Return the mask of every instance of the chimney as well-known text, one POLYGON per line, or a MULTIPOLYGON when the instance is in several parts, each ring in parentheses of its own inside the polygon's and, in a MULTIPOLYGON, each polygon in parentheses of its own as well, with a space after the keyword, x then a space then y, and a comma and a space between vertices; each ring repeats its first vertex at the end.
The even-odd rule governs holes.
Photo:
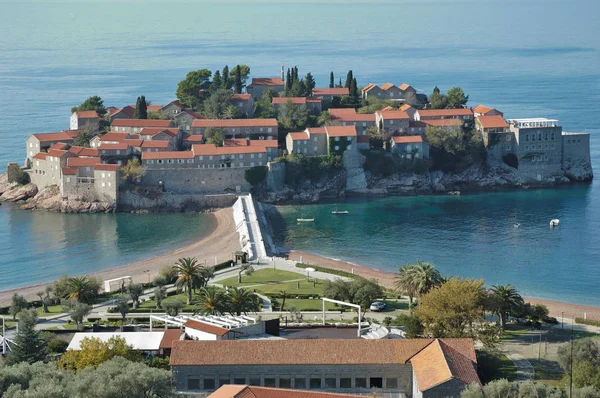
POLYGON ((246 145, 249 146, 250 146, 250 138, 248 137, 246 137, 246 145))
POLYGON ((284 66, 282 63, 281 70, 281 79, 285 81, 284 66))

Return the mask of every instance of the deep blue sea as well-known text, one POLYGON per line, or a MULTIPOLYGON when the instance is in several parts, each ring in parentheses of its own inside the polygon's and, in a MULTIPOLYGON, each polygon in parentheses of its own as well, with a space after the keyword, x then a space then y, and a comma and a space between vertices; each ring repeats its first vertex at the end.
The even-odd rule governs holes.
MULTIPOLYGON (((502 109, 507 117, 546 117, 559 119, 565 130, 592 132, 592 155, 595 167, 600 165, 600 44, 600 3, 596 0, 519 0, 257 1, 35 1, 27 0, 0 2, 0 166, 25 159, 24 140, 32 133, 67 129, 70 109, 91 95, 101 95, 107 105, 120 106, 133 103, 140 94, 158 105, 173 100, 177 82, 190 70, 201 68, 221 69, 224 64, 250 64, 253 76, 278 76, 281 66, 298 66, 301 74, 311 71, 321 86, 327 85, 330 70, 343 79, 348 69, 352 69, 360 86, 368 83, 407 82, 429 94, 436 84, 443 90, 460 85, 470 96, 470 105, 481 103, 502 109)), ((316 236, 295 234, 295 226, 290 224, 288 243, 311 251, 391 270, 415 258, 433 261, 445 272, 484 277, 491 283, 513 282, 526 294, 600 306, 600 187, 595 182, 588 187, 450 198, 392 198, 356 204, 351 218, 367 233, 359 234, 352 224, 346 228, 318 223, 316 236), (556 215, 563 220, 560 230, 547 231, 547 221, 556 215), (508 228, 516 219, 524 225, 518 232, 508 228), (371 251, 375 242, 386 242, 384 250, 371 251)), ((0 289, 26 284, 12 274, 32 275, 31 283, 50 279, 64 272, 77 273, 124 264, 126 260, 148 256, 158 242, 174 246, 177 239, 165 240, 164 236, 133 242, 136 228, 118 228, 138 221, 126 215, 74 216, 23 212, 0 206, 0 289), (84 250, 74 237, 86 236, 84 223, 92 221, 108 246, 122 248, 129 256, 125 260, 117 250, 101 262, 92 260, 108 247, 92 244, 99 239, 92 233, 84 250), (50 217, 55 228, 36 234, 40 220, 50 217), (62 242, 61 255, 43 254, 57 242, 62 242)), ((158 217, 155 224, 168 226, 181 221, 175 216, 158 217)))

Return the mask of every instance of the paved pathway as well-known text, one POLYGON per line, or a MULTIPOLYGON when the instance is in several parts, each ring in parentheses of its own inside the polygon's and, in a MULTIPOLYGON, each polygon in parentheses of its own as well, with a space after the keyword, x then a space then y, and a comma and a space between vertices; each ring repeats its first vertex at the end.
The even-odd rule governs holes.
POLYGON ((534 368, 529 361, 520 354, 511 352, 503 352, 513 363, 517 369, 516 382, 523 381, 534 380, 535 372, 534 368))

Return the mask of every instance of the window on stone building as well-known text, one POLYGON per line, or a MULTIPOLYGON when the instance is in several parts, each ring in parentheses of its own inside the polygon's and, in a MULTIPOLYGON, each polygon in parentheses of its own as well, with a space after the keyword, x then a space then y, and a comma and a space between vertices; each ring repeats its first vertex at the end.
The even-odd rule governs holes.
POLYGON ((101 185, 104 189, 105 186, 105 183, 103 182, 102 181, 101 185))
POLYGON ((317 375, 311 375, 309 381, 309 388, 312 389, 320 389, 322 388, 321 381, 321 376, 317 375))
POLYGON ((510 151, 511 147, 510 145, 506 145, 506 150, 509 151, 510 151))
POLYGON ((552 144, 551 147, 552 150, 556 149, 555 148, 555 144, 552 144))
POLYGON ((219 378, 218 386, 219 388, 224 385, 229 384, 230 384, 230 376, 226 375, 220 375, 219 378))
POLYGON ((369 380, 369 387, 372 388, 383 388, 383 378, 381 377, 370 377, 369 380))
POLYGON ((279 388, 291 388, 291 377, 289 376, 280 376, 279 379, 279 388))
POLYGON ((264 379, 264 387, 270 387, 275 388, 276 386, 276 377, 274 376, 265 376, 264 379))
POLYGON ((271 133, 272 132, 272 128, 268 128, 267 132, 271 133))
POLYGON ((66 181, 67 179, 67 183, 70 183, 71 182, 71 178, 69 177, 67 177, 66 181))
POLYGON ((355 378, 355 388, 367 388, 367 379, 363 377, 359 377, 355 378))
POLYGON ((111 187, 111 182, 108 182, 108 187, 111 187))
POLYGON ((555 138, 555 133, 551 133, 551 140, 554 140, 555 138))
POLYGON ((250 376, 249 380, 249 384, 255 386, 260 386, 261 384, 261 380, 260 376, 250 376))
POLYGON ((580 143, 580 139, 577 139, 577 143, 579 144, 580 143))
POLYGON ((203 380, 203 389, 206 390, 215 390, 215 379, 210 377, 204 377, 203 380))
POLYGON ((246 378, 244 377, 235 377, 234 380, 234 384, 239 385, 246 385, 246 378))
POLYGON ((541 141, 542 141, 542 133, 538 133, 538 140, 541 141))
POLYGON ((306 389, 306 377, 304 376, 296 376, 294 380, 294 388, 297 389, 306 389))
POLYGON ((199 390, 200 388, 200 381, 198 377, 193 376, 189 376, 188 378, 188 382, 187 389, 190 390, 199 390))
POLYGON ((341 377, 340 380, 340 389, 348 389, 352 388, 352 381, 350 377, 341 377))
POLYGON ((548 133, 545 133, 544 137, 544 141, 545 139, 547 142, 548 138, 548 133))
POLYGON ((532 134, 532 141, 535 141, 536 139, 536 135, 534 134, 532 134))
POLYGON ((390 389, 394 389, 398 388, 398 379, 396 378, 386 378, 386 388, 390 389))
POLYGON ((335 389, 337 388, 336 381, 336 376, 334 375, 326 375, 325 378, 325 389, 335 389))
POLYGON ((338 146, 334 146, 334 150, 338 151, 340 147, 338 146))

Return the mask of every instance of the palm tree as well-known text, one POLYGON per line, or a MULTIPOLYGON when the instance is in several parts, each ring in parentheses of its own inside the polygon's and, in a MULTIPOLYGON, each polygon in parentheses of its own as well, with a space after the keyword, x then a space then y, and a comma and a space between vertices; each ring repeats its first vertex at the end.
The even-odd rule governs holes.
POLYGON ((399 273, 396 278, 395 283, 396 291, 400 294, 406 294, 409 298, 409 306, 412 307, 414 297, 417 295, 415 285, 413 279, 413 275, 414 265, 404 265, 399 269, 399 273))
POLYGON ((280 311, 284 311, 285 303, 285 301, 288 296, 287 292, 284 290, 282 290, 279 292, 282 299, 282 303, 280 309, 280 311))
POLYGON ((504 328, 506 323, 507 318, 510 313, 518 310, 524 303, 523 299, 514 286, 509 284, 507 285, 494 285, 491 290, 492 294, 491 296, 493 304, 492 304, 494 312, 499 315, 501 327, 504 328))
POLYGON ((180 290, 181 288, 187 292, 187 305, 191 305, 193 288, 203 283, 202 278, 201 271, 203 267, 199 264, 196 258, 180 258, 174 267, 177 271, 178 277, 175 284, 180 290))
POLYGON ((76 299, 81 302, 90 303, 97 292, 94 287, 92 283, 86 275, 82 277, 72 277, 68 279, 69 283, 69 290, 68 299, 76 299))
POLYGON ((257 310, 258 306, 257 296, 256 296, 248 290, 241 288, 233 287, 228 289, 227 296, 227 311, 233 315, 239 316, 243 313, 245 314, 248 312, 254 312, 257 310))
POLYGON ((433 288, 440 285, 442 282, 442 277, 439 271, 435 269, 434 264, 422 262, 417 259, 417 263, 413 266, 412 277, 415 289, 419 297, 429 292, 433 288))
POLYGON ((204 287, 207 286, 209 281, 214 278, 215 274, 215 268, 213 267, 209 267, 201 266, 200 275, 200 279, 199 284, 196 288, 200 289, 204 287))
POLYGON ((222 288, 214 286, 207 286, 202 288, 196 302, 196 306, 194 311, 194 315, 198 314, 203 315, 219 315, 224 312, 226 305, 227 298, 222 288))

